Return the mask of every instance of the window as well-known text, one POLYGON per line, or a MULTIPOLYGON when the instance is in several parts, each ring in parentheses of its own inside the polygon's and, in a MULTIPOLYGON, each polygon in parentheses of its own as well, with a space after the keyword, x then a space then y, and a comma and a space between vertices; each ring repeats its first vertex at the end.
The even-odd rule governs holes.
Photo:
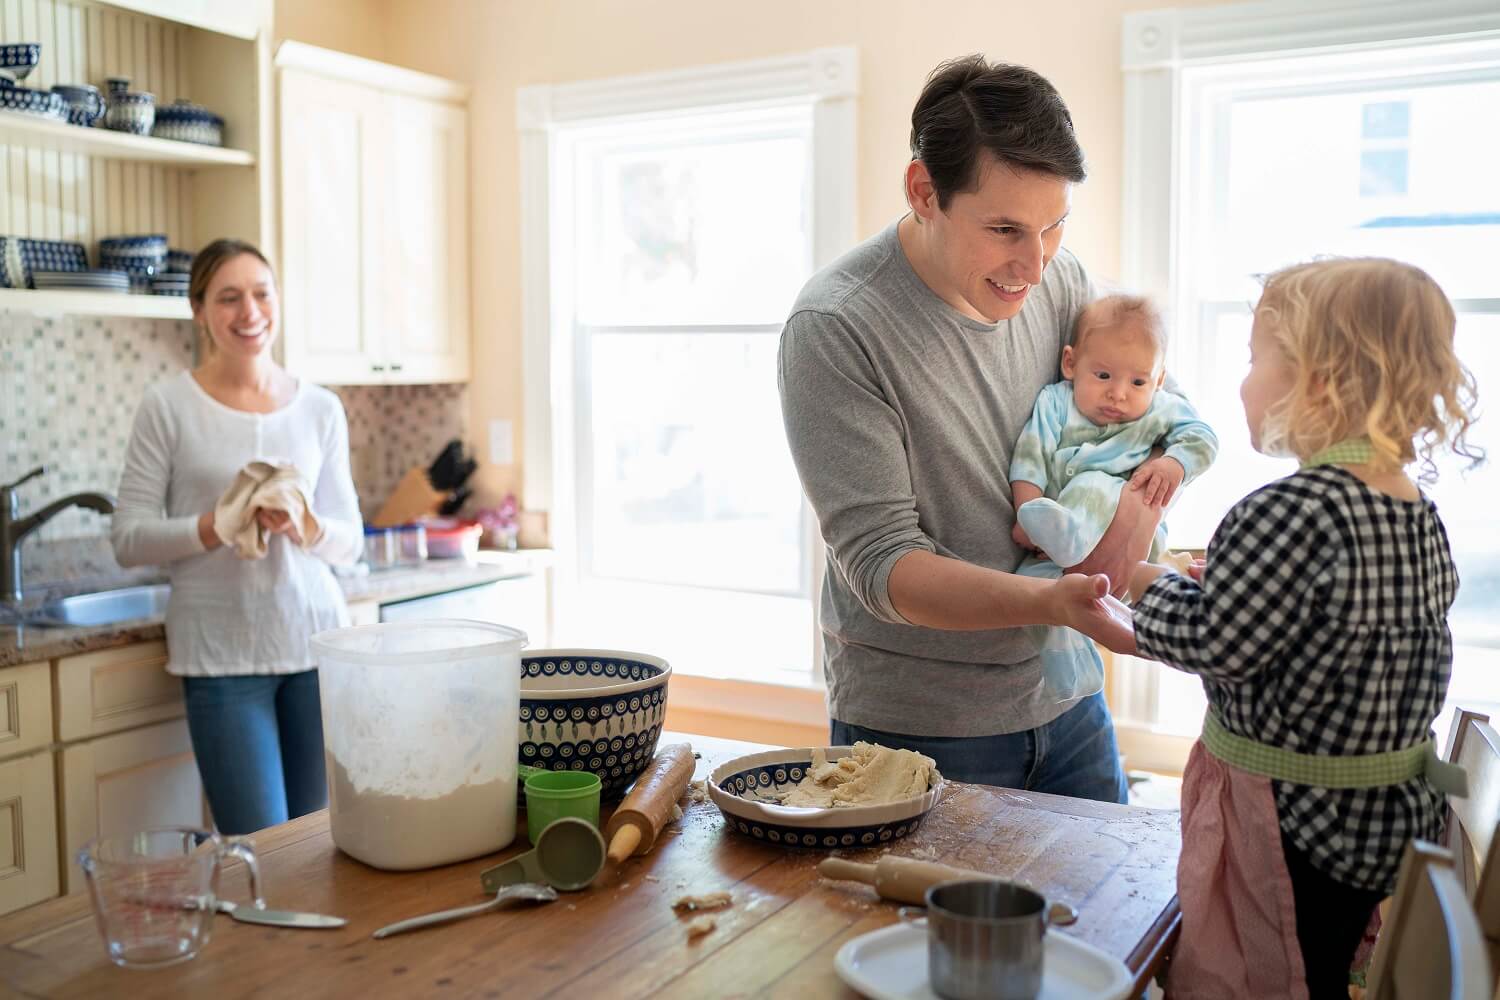
MULTIPOLYGON (((1259 294, 1258 275, 1320 254, 1389 256, 1422 266, 1440 283, 1458 310, 1458 352, 1482 385, 1482 401, 1500 386, 1500 274, 1493 249, 1500 244, 1500 184, 1487 165, 1500 155, 1500 136, 1484 126, 1500 103, 1500 45, 1452 41, 1420 45, 1421 25, 1391 25, 1387 44, 1299 55, 1299 17, 1316 17, 1316 6, 1258 5, 1281 12, 1260 46, 1250 36, 1235 39, 1240 52, 1141 67, 1127 84, 1135 103, 1127 138, 1129 170, 1161 166, 1174 178, 1158 213, 1141 214, 1124 241, 1136 273, 1125 276, 1168 300, 1173 318, 1171 366, 1221 437, 1222 453, 1214 468, 1184 494, 1167 519, 1174 546, 1202 547, 1227 509, 1244 494, 1293 468, 1252 451, 1237 388, 1248 366, 1249 309, 1259 294), (1164 73, 1178 89, 1178 105, 1150 96, 1164 73), (1168 149, 1148 127, 1153 115, 1171 125, 1168 149)), ((1488 509, 1500 491, 1500 416, 1479 422, 1472 439, 1488 449, 1492 462, 1466 476, 1455 461, 1440 463, 1440 480, 1429 492, 1442 510, 1463 582, 1451 619, 1457 648, 1449 701, 1500 700, 1500 630, 1487 623, 1500 619, 1500 539, 1488 509)), ((1204 704, 1198 679, 1134 660, 1121 669, 1116 689, 1131 724, 1157 734, 1197 735, 1204 704)), ((1215 8, 1226 19, 1242 8, 1215 8)))
MULTIPOLYGON (((559 565, 555 631, 559 645, 635 649, 661 655, 688 674, 806 685, 818 677, 814 596, 821 549, 788 452, 776 393, 775 358, 781 325, 798 291, 815 269, 852 243, 852 148, 841 148, 842 121, 853 71, 851 57, 837 50, 771 62, 771 73, 737 66, 550 89, 533 103, 549 110, 544 139, 531 148, 538 173, 545 167, 547 210, 525 240, 549 265, 527 285, 548 303, 547 323, 528 327, 528 366, 536 353, 546 357, 551 394, 529 394, 538 381, 528 376, 527 449, 545 448, 559 565), (809 86, 831 58, 841 90, 820 93, 809 86)), ((532 464, 528 461, 528 504, 533 502, 532 464)))

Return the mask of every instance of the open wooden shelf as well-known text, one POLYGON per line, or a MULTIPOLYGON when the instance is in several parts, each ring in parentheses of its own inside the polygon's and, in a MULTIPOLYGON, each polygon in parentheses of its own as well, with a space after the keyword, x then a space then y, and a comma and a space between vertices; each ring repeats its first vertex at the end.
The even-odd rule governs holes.
POLYGON ((10 145, 181 167, 247 167, 255 164, 255 157, 246 151, 137 135, 100 128, 87 128, 23 113, 0 110, 0 145, 10 145))
POLYGON ((192 318, 188 298, 182 297, 76 290, 0 289, 0 311, 29 312, 43 314, 95 315, 187 320, 192 318))

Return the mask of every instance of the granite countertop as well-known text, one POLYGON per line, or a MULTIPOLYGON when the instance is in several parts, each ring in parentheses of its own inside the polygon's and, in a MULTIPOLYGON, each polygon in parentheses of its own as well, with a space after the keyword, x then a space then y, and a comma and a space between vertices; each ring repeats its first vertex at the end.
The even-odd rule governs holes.
MULTIPOLYGON (((522 550, 513 552, 481 551, 473 561, 434 559, 417 566, 403 567, 360 575, 336 576, 349 602, 387 603, 431 595, 514 577, 527 576, 551 566, 551 550, 522 550)), ((165 638, 165 629, 160 616, 119 622, 97 627, 52 627, 0 624, 0 668, 165 638)), ((138 574, 114 581, 91 580, 89 586, 75 593, 160 582, 160 577, 144 579, 138 574)), ((51 596, 61 596, 71 588, 52 588, 51 596)))

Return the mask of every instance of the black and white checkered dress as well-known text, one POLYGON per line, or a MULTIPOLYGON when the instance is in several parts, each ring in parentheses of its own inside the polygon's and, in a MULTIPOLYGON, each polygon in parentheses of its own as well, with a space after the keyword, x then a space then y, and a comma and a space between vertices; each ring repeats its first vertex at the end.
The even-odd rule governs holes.
MULTIPOLYGON (((1405 501, 1375 492, 1342 468, 1324 466, 1301 470, 1246 497, 1227 514, 1210 543, 1202 586, 1175 573, 1162 576, 1144 593, 1133 611, 1139 653, 1201 677, 1213 711, 1231 733, 1300 754, 1362 755, 1408 748, 1430 738, 1430 726, 1445 699, 1453 648, 1446 618, 1458 585, 1445 529, 1432 502, 1405 501)), ((1280 827, 1318 870, 1348 886, 1392 892, 1402 851, 1410 838, 1437 839, 1443 820, 1443 797, 1423 777, 1397 785, 1365 789, 1326 789, 1272 780, 1280 827)))

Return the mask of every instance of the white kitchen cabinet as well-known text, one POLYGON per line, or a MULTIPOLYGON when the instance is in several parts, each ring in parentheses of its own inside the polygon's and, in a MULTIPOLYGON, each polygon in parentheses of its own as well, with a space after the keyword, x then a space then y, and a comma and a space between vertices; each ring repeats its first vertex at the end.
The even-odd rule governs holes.
POLYGON ((185 719, 177 719, 64 747, 61 752, 59 774, 63 854, 63 891, 71 893, 83 888, 82 873, 70 862, 80 848, 94 837, 118 835, 152 827, 175 826, 201 827, 204 823, 205 802, 185 719))
POLYGON ((0 669, 0 759, 35 751, 48 745, 53 739, 52 695, 49 664, 44 661, 0 669))
POLYGON ((387 384, 467 381, 470 369, 467 88, 440 79, 288 41, 276 53, 280 84, 283 340, 287 368, 316 382, 335 384, 387 384))
POLYGON ((59 889, 59 866, 54 781, 54 755, 48 751, 0 762, 0 915, 56 896, 59 889))
POLYGON ((56 689, 58 740, 65 742, 82 740, 185 715, 182 681, 166 672, 167 649, 164 641, 153 641, 62 658, 57 661, 56 689))

